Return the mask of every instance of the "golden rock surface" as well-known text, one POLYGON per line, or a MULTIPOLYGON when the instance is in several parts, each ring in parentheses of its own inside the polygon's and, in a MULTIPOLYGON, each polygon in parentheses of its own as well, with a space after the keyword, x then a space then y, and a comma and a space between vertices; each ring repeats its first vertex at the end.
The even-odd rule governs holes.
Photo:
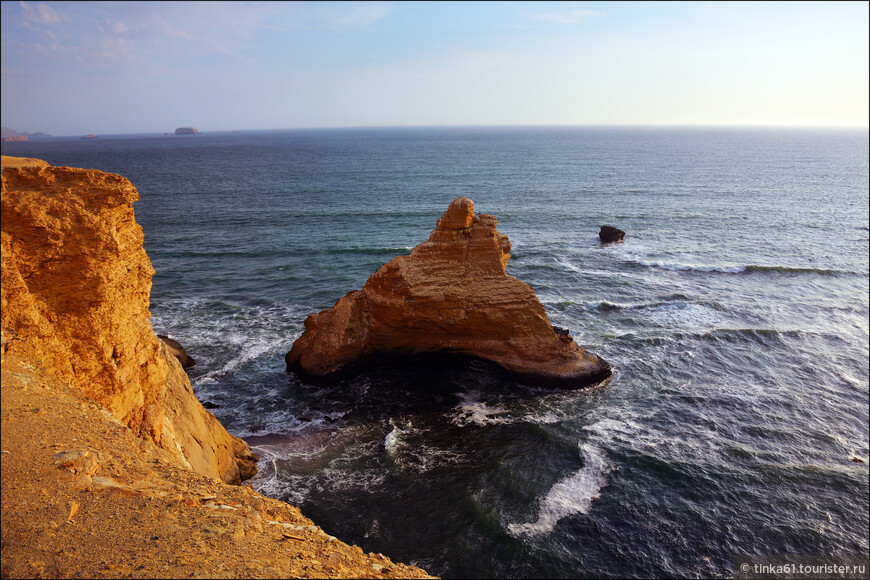
POLYGON ((416 355, 443 353, 476 357, 496 363, 525 383, 572 388, 598 383, 610 376, 610 366, 596 355, 585 352, 566 332, 559 333, 552 327, 544 309, 531 287, 506 273, 512 243, 496 230, 497 218, 487 214, 475 215, 473 201, 461 196, 452 202, 427 241, 414 248, 408 256, 399 256, 376 271, 360 290, 350 291, 331 308, 307 317, 304 332, 286 356, 287 369, 298 373, 304 380, 315 381, 365 367, 366 361, 385 355, 416 355))
POLYGON ((104 407, 139 436, 173 453, 197 472, 236 484, 256 473, 256 459, 245 442, 231 435, 196 399, 186 374, 152 330, 148 308, 153 268, 144 250, 142 229, 135 221, 132 204, 139 196, 134 186, 124 177, 99 171, 51 166, 37 160, 8 163, 4 156, 2 172, 2 346, 4 355, 26 345, 48 374, 70 384, 104 407))

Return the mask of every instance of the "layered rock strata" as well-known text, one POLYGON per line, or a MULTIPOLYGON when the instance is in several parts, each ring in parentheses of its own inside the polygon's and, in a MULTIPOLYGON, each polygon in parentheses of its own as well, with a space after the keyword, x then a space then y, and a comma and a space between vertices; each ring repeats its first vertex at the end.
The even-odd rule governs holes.
POLYGON ((395 258, 375 272, 360 290, 350 291, 330 309, 309 316, 305 321, 305 330, 286 356, 287 369, 309 382, 329 381, 363 369, 370 363, 386 357, 439 353, 474 357, 494 362, 525 384, 571 388, 587 386, 605 380, 611 373, 609 365, 596 355, 584 351, 567 332, 558 332, 550 323, 544 309, 530 286, 505 273, 512 243, 496 230, 497 218, 487 214, 475 215, 473 201, 461 196, 452 202, 428 239, 408 255, 395 258))
POLYGON ((135 187, 124 177, 99 171, 49 166, 44 161, 3 158, 2 189, 2 355, 26 350, 49 375, 73 386, 104 407, 140 437, 169 451, 197 472, 235 484, 256 474, 256 457, 245 442, 233 436, 197 400, 182 366, 153 332, 148 308, 153 268, 143 248, 143 231, 135 221, 132 203, 139 198, 135 187))

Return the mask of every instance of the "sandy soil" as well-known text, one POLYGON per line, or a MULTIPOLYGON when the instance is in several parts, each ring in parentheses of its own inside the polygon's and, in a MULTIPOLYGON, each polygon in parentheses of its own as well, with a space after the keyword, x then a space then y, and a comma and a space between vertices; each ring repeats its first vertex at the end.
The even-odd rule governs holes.
POLYGON ((45 375, 27 353, 17 353, 2 360, 2 544, 2 578, 106 578, 428 578, 421 568, 392 563, 387 557, 350 546, 327 534, 291 505, 260 495, 248 487, 231 486, 188 470, 168 453, 135 437, 132 432, 80 392, 45 375))
POLYGON ((5 167, 26 167, 30 166, 41 167, 46 167, 50 165, 43 160, 32 158, 5 156, 0 156, 0 166, 5 167))

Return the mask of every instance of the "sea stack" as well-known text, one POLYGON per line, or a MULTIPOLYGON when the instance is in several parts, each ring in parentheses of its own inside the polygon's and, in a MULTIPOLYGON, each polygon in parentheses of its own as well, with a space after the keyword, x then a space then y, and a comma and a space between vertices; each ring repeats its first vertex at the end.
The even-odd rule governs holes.
POLYGON ((201 133, 194 127, 180 127, 175 130, 175 135, 192 135, 201 133))
POLYGON ((428 238, 405 256, 399 256, 376 271, 360 289, 349 292, 330 309, 309 316, 305 322, 305 330, 286 356, 287 368, 308 382, 325 382, 359 372, 385 357, 446 354, 480 358, 498 364, 523 384, 576 389, 601 382, 612 374, 609 365, 598 356, 584 351, 568 333, 555 330, 531 287, 506 273, 511 245, 508 237, 496 231, 497 219, 491 215, 474 213, 474 202, 461 196, 452 202, 428 238))

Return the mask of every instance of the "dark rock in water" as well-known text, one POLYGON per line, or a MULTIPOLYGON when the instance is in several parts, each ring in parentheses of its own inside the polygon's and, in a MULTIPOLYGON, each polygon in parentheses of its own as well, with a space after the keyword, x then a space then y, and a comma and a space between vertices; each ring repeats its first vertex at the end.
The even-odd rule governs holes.
POLYGON ((852 462, 859 463, 864 463, 864 461, 860 458, 856 456, 853 456, 851 460, 852 462))
POLYGON ((192 368, 196 364, 195 360, 187 354, 184 348, 176 341, 164 335, 157 335, 157 337, 163 341, 170 353, 178 359, 184 369, 192 368))
POLYGON ((221 407, 221 406, 211 402, 207 401, 201 403, 204 408, 209 409, 216 409, 221 407))
POLYGON ((570 334, 570 330, 566 329, 555 326, 552 326, 553 330, 560 339, 565 342, 569 342, 573 341, 573 337, 570 334))
POLYGON ((602 225, 599 234, 600 241, 603 243, 610 243, 622 241, 625 235, 625 231, 619 229, 608 225, 602 225))

